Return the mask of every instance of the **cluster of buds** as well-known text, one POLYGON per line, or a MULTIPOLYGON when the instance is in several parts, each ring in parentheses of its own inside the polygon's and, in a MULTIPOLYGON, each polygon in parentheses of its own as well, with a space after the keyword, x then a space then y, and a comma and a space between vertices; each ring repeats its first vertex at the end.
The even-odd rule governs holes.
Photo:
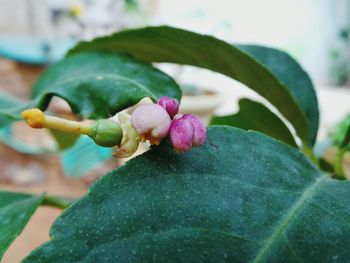
POLYGON ((98 145, 106 147, 115 147, 113 155, 119 158, 126 158, 131 156, 138 148, 140 142, 148 141, 152 144, 159 144, 163 138, 169 136, 175 150, 179 152, 188 150, 194 147, 200 146, 204 144, 206 139, 206 129, 204 124, 196 115, 190 114, 178 115, 179 105, 176 99, 165 97, 161 97, 156 103, 142 104, 135 109, 131 116, 125 112, 118 113, 119 123, 108 119, 103 120, 99 120, 93 123, 85 123, 68 120, 57 117, 45 115, 42 111, 36 108, 23 111, 22 116, 32 128, 48 128, 61 130, 66 132, 89 135, 98 145))
POLYGON ((157 102, 157 104, 147 104, 139 106, 134 112, 131 117, 131 124, 138 134, 140 134, 142 140, 149 140, 151 144, 158 144, 165 137, 169 135, 173 146, 176 151, 186 151, 193 147, 201 146, 205 143, 206 135, 206 130, 205 126, 198 116, 191 114, 184 114, 183 116, 178 114, 179 108, 179 104, 176 99, 165 97, 161 97, 157 102))

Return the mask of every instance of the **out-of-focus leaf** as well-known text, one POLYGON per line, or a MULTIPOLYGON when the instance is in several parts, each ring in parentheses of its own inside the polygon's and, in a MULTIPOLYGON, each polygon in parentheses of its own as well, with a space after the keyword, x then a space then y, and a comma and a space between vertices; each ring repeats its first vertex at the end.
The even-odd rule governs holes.
POLYGON ((77 178, 85 176, 89 172, 96 168, 103 165, 106 161, 111 159, 113 150, 112 148, 98 146, 94 142, 90 137, 85 136, 81 136, 77 142, 71 147, 62 152, 61 159, 61 163, 63 171, 65 176, 77 178))
POLYGON ((8 113, 8 109, 15 109, 15 108, 23 106, 25 103, 22 101, 2 91, 0 91, 0 127, 6 126, 7 125, 16 119, 16 116, 13 116, 9 111, 8 113))
POLYGON ((69 148, 73 146, 79 138, 81 136, 78 134, 74 134, 61 131, 57 130, 50 129, 50 132, 51 134, 54 138, 56 142, 58 147, 61 151, 69 148))
POLYGON ((341 147, 345 147, 349 144, 350 140, 350 124, 347 130, 345 135, 341 144, 341 147))
POLYGON ((211 125, 224 125, 233 126, 247 130, 253 130, 261 132, 266 134, 274 138, 296 147, 297 145, 292 134, 288 128, 279 117, 275 115, 272 111, 262 104, 248 99, 241 99, 239 102, 240 110, 236 114, 225 116, 215 116, 211 121, 211 125))
POLYGON ((350 115, 347 115, 342 121, 338 123, 334 130, 331 134, 332 141, 340 148, 344 148, 345 147, 349 144, 350 140, 350 115))
POLYGON ((271 71, 289 90, 307 118, 310 129, 311 142, 314 144, 316 140, 319 124, 319 113, 317 97, 314 87, 310 78, 306 72, 302 68, 293 58, 283 51, 272 48, 253 45, 238 45, 238 47, 251 55, 271 71))
POLYGON ((120 55, 101 52, 87 52, 66 58, 48 68, 41 76, 34 86, 32 100, 29 104, 19 109, 10 109, 0 111, 0 115, 6 114, 18 119, 20 119, 20 113, 24 108, 37 107, 43 110, 48 106, 52 96, 57 96, 62 98, 68 102, 73 112, 87 118, 98 119, 113 116, 115 113, 135 104, 144 97, 149 97, 154 100, 161 96, 168 96, 181 100, 181 91, 178 85, 169 76, 154 68, 149 64, 139 62, 126 55, 120 55))
POLYGON ((0 261, 3 256, 5 252, 10 245, 20 233, 21 233, 31 217, 43 200, 44 196, 42 195, 38 196, 34 196, 26 194, 10 192, 0 191, 0 261))

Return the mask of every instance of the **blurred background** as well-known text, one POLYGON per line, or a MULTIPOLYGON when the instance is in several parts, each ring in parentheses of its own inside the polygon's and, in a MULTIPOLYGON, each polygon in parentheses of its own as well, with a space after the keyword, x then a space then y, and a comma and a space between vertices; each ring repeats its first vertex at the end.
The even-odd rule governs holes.
POLYGON ((0 12, 1 54, 32 63, 46 63, 59 59, 69 47, 79 39, 90 39, 99 35, 105 35, 121 29, 150 25, 167 24, 204 33, 211 34, 229 41, 237 43, 256 43, 280 48, 287 51, 301 62, 304 67, 311 75, 316 84, 325 85, 345 85, 348 81, 350 68, 349 63, 349 43, 350 5, 348 0, 310 0, 306 1, 300 0, 287 1, 269 0, 264 1, 248 0, 218 0, 214 2, 209 0, 181 0, 175 1, 163 0, 27 0, 0 0, 0 12), (15 46, 5 47, 15 40, 19 40, 15 46), (17 57, 20 53, 23 57, 17 57))
MULTIPOLYGON (((113 0, 0 0, 0 95, 4 92, 24 100, 29 100, 32 85, 43 70, 49 65, 62 58, 67 50, 79 40, 87 40, 127 28, 165 24, 215 36, 230 42, 256 44, 275 47, 284 50, 300 62, 303 67, 310 75, 315 85, 319 99, 321 115, 321 127, 318 140, 323 141, 333 128, 350 113, 350 0, 267 0, 263 1, 253 0, 113 0)), ((85 193, 89 184, 104 173, 120 165, 122 161, 110 159, 110 150, 92 145, 86 138, 80 138, 72 149, 66 150, 59 148, 47 131, 33 131, 21 122, 11 126, 0 129, 0 168, 0 185, 2 189, 36 192, 46 191, 53 194, 77 197, 85 193), (54 154, 61 149, 61 155, 54 154)), ((161 69, 173 76, 183 87, 185 94, 181 110, 198 114, 206 121, 214 114, 222 115, 237 112, 237 100, 242 97, 249 97, 264 101, 239 83, 218 74, 185 66, 159 65, 161 69)), ((60 211, 50 208, 40 208, 24 232, 5 255, 3 262, 17 262, 32 249, 48 239, 49 226, 60 211)), ((52 105, 60 110, 70 110, 63 101, 58 100, 52 105)))

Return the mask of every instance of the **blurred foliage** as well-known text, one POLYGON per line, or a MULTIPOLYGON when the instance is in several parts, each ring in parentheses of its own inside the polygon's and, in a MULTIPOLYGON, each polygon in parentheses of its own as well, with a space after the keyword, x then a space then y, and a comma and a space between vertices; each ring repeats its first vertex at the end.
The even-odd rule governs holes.
POLYGON ((329 56, 331 60, 330 73, 331 80, 333 84, 338 85, 344 85, 348 81, 350 74, 350 47, 349 49, 350 43, 349 33, 350 31, 350 27, 345 27, 339 30, 335 44, 331 47, 329 52, 329 56))
MULTIPOLYGON (((347 133, 349 132, 350 122, 350 114, 349 114, 340 122, 339 122, 331 133, 331 138, 335 145, 339 147, 341 147, 344 142, 344 138, 345 140, 347 136, 348 138, 347 133)), ((350 149, 349 144, 348 146, 347 145, 349 151, 350 149)))
POLYGON ((137 0, 124 0, 125 5, 125 9, 128 11, 134 11, 138 10, 139 6, 139 4, 137 0))

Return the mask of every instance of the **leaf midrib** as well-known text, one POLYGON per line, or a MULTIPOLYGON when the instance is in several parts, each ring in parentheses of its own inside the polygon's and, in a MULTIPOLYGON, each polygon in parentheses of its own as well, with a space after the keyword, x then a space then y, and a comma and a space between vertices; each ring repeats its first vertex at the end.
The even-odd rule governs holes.
POLYGON ((297 199, 289 210, 285 215, 277 224, 274 231, 262 242, 264 244, 258 251, 255 257, 250 261, 253 263, 262 262, 266 256, 267 256, 271 249, 273 249, 276 244, 281 238, 290 225, 290 221, 298 215, 302 209, 305 202, 313 196, 317 191, 319 187, 325 180, 329 178, 328 174, 324 174, 324 175, 318 178, 309 186, 305 190, 298 200, 297 199))

